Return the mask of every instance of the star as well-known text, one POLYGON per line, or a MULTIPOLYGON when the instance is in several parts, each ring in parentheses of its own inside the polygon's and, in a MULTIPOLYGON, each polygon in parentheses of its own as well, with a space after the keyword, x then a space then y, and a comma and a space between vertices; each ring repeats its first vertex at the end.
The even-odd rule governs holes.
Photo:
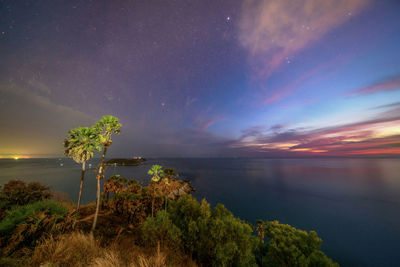
POLYGON ((228 21, 228 23, 231 19, 231 17, 229 15, 227 18, 226 16, 226 21, 228 21))

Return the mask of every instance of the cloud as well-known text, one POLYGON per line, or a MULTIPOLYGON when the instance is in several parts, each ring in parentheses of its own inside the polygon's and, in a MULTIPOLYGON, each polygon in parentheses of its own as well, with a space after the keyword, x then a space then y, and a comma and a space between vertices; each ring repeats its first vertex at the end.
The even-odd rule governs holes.
POLYGON ((249 52, 249 58, 251 62, 257 70, 258 74, 264 77, 268 77, 282 65, 286 60, 313 43, 335 27, 345 22, 354 15, 358 13, 365 8, 370 1, 368 0, 305 0, 293 1, 287 0, 267 1, 245 0, 242 11, 239 27, 239 38, 240 44, 249 52))
POLYGON ((373 93, 389 91, 400 90, 400 75, 395 75, 378 82, 376 82, 365 87, 355 90, 354 90, 349 94, 358 95, 373 94, 373 93))
POLYGON ((373 109, 377 109, 386 108, 399 107, 400 109, 400 102, 393 102, 393 103, 382 105, 371 108, 373 109))
POLYGON ((368 120, 347 124, 310 130, 304 129, 285 129, 280 127, 278 132, 271 129, 264 131, 260 128, 253 128, 243 131, 245 138, 240 138, 229 145, 233 148, 240 149, 245 155, 270 156, 332 156, 366 156, 370 155, 379 156, 400 156, 400 129, 398 126, 400 122, 400 110, 392 109, 389 117, 387 112, 380 113, 368 120))

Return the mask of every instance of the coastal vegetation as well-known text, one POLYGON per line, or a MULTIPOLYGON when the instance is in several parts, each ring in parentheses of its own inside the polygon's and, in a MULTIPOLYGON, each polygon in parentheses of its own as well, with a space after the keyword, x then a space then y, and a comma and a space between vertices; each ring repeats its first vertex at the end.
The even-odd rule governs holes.
POLYGON ((35 182, 9 181, 0 191, 0 266, 128 266, 132 267, 165 266, 338 266, 320 250, 322 241, 314 231, 306 232, 275 221, 257 221, 256 225, 246 222, 235 216, 221 203, 212 208, 205 198, 199 201, 191 195, 194 190, 188 181, 181 180, 175 170, 154 164, 147 172, 151 177, 148 182, 114 175, 105 180, 102 193, 99 180, 104 178, 105 158, 107 150, 112 144, 112 134, 119 134, 121 126, 117 118, 109 115, 104 117, 92 127, 82 127, 70 130, 64 144, 66 155, 82 165, 80 189, 77 206, 72 202, 56 196, 48 186, 35 182), (85 162, 94 156, 94 151, 103 148, 102 158, 97 171, 97 191, 96 202, 80 206, 85 170, 85 162))
MULTIPOLYGON (((48 191, 43 191, 43 195, 38 197, 36 202, 30 203, 15 198, 6 205, 2 205, 2 210, 5 215, 0 224, 1 265, 14 266, 28 265, 35 266, 213 266, 338 266, 320 250, 321 240, 314 231, 306 232, 276 221, 268 222, 259 221, 255 226, 236 217, 220 203, 213 207, 204 199, 200 202, 187 191, 180 190, 187 182, 169 177, 169 188, 161 185, 162 179, 158 182, 149 181, 146 185, 137 180, 124 178, 117 175, 109 178, 104 185, 102 196, 102 207, 99 213, 98 227, 91 233, 91 221, 96 207, 95 203, 81 206, 79 213, 71 202, 62 202, 49 199, 48 191), (168 201, 167 207, 164 200, 168 201), (261 230, 265 235, 260 235, 261 230)), ((13 185, 20 187, 21 182, 11 181, 3 187, 1 194, 2 200, 13 185)))

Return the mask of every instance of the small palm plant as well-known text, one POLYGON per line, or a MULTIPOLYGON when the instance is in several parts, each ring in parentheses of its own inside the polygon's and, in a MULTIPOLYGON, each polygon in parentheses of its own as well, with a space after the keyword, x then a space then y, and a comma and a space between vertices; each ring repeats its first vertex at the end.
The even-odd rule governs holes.
POLYGON ((162 166, 158 165, 153 165, 149 171, 148 170, 148 175, 152 175, 152 181, 155 182, 159 182, 160 180, 164 175, 164 171, 162 170, 162 166))
POLYGON ((100 150, 101 148, 96 132, 92 128, 86 127, 79 127, 69 131, 68 136, 64 141, 65 155, 74 159, 75 162, 82 164, 81 178, 80 187, 77 205, 76 212, 78 212, 80 207, 81 200, 84 181, 86 161, 90 160, 94 155, 94 150, 100 150))
MULTIPOLYGON (((152 175, 152 176, 151 180, 155 183, 158 183, 164 175, 164 173, 162 169, 162 166, 158 165, 153 165, 149 171, 148 170, 148 175, 152 175)), ((154 213, 155 195, 155 186, 153 186, 153 195, 151 211, 152 217, 154 217, 154 213)))
POLYGON ((93 232, 96 226, 100 205, 100 179, 104 178, 103 172, 104 174, 104 165, 106 153, 108 148, 112 143, 112 134, 119 134, 122 126, 116 117, 110 115, 102 116, 102 119, 95 124, 93 128, 98 136, 100 144, 103 146, 103 152, 99 168, 98 173, 96 177, 97 181, 97 187, 96 206, 96 210, 91 231, 93 232))

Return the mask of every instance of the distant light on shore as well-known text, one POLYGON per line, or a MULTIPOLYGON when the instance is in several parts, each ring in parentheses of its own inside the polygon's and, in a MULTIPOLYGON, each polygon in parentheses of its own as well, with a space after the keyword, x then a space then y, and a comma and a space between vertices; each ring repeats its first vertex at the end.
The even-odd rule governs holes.
POLYGON ((28 159, 33 157, 25 155, 17 154, 9 154, 7 155, 0 155, 0 159, 12 159, 16 160, 23 159, 28 159))

